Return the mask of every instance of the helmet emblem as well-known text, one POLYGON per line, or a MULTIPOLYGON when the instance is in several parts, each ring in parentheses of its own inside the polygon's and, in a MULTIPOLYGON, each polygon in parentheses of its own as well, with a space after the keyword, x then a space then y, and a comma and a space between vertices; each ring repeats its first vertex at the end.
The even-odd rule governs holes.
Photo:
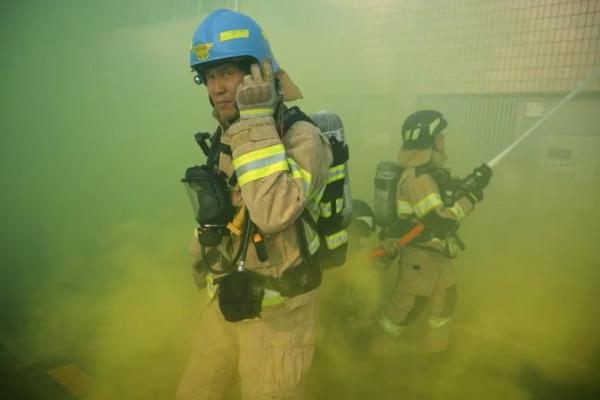
POLYGON ((207 59, 209 56, 209 50, 213 47, 213 43, 200 43, 194 48, 194 52, 196 55, 198 59, 203 60, 207 59))

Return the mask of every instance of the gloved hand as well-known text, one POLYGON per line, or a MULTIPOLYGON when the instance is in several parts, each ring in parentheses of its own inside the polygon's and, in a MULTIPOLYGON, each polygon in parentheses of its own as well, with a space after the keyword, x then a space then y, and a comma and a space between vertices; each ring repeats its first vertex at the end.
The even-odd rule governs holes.
POLYGON ((469 199, 473 205, 484 200, 483 191, 488 185, 492 175, 492 169, 484 163, 480 166, 474 169, 472 174, 471 174, 464 179, 461 184, 469 199))
POLYGON ((476 186, 481 189, 485 189, 487 187, 492 176, 492 170, 487 164, 483 163, 478 167, 474 169, 472 175, 476 186))
POLYGON ((474 207, 477 203, 482 201, 484 197, 482 189, 477 187, 470 187, 472 188, 468 188, 466 193, 468 199, 472 204, 474 207))
POLYGON ((279 100, 275 85, 274 77, 271 62, 265 59, 261 68, 258 64, 251 64, 251 74, 245 76, 243 80, 238 87, 236 97, 241 119, 246 119, 273 116, 276 105, 279 100))
POLYGON ((384 250, 385 254, 381 256, 376 258, 374 265, 376 269, 387 270, 397 256, 399 252, 399 247, 398 240, 393 238, 389 238, 383 240, 380 247, 384 250))
POLYGON ((381 246, 384 250, 386 254, 386 256, 392 257, 392 258, 397 256, 399 251, 399 246, 398 239, 392 238, 387 238, 382 241, 381 246))

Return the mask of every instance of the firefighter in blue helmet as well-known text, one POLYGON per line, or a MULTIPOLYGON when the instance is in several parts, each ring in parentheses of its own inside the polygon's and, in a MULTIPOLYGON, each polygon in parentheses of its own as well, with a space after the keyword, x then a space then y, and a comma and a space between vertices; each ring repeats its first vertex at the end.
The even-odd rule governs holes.
POLYGON ((315 255, 321 244, 319 235, 304 219, 305 214, 316 220, 320 217, 319 203, 328 180, 329 168, 333 160, 330 146, 313 123, 297 107, 287 108, 283 102, 301 98, 301 93, 277 62, 261 27, 251 17, 229 10, 216 10, 204 19, 193 36, 190 60, 196 83, 206 86, 218 128, 212 138, 206 166, 189 168, 183 181, 196 191, 194 199, 207 202, 195 208, 200 227, 193 242, 194 264, 197 280, 205 284, 209 299, 202 313, 193 343, 191 355, 177 392, 177 400, 224 399, 235 382, 239 380, 243 399, 302 399, 303 385, 313 356, 316 318, 316 293, 321 280, 321 267, 315 255), (207 209, 224 202, 230 213, 224 217, 218 213, 206 223, 207 209), (214 199, 206 200, 206 193, 217 193, 214 199), (198 190, 204 185, 214 191, 198 190))

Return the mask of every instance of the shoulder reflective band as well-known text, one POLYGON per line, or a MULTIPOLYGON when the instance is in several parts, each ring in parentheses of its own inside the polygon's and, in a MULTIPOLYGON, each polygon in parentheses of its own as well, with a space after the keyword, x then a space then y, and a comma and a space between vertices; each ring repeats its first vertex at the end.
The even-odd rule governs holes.
POLYGON ((409 202, 402 200, 397 200, 396 206, 397 208, 397 216, 401 217, 405 217, 409 215, 413 214, 413 208, 409 202))
POLYGON ((287 171, 289 167, 286 159, 285 148, 281 143, 275 145, 252 151, 233 159, 233 163, 240 187, 250 182, 267 176, 279 171, 287 171))
POLYGON ((340 231, 331 235, 327 235, 325 236, 326 242, 328 249, 332 250, 346 243, 347 243, 348 239, 347 233, 344 229, 340 231))
POLYGON ((311 174, 307 171, 303 169, 291 158, 287 158, 288 164, 293 177, 301 179, 304 185, 305 193, 307 193, 308 198, 308 192, 311 184, 312 178, 311 174))
POLYGON ((340 165, 329 168, 328 180, 327 183, 331 183, 345 178, 345 168, 344 164, 340 165))
POLYGON ((432 210, 439 206, 443 206, 443 202, 442 202, 440 194, 435 192, 426 196, 415 204, 413 208, 416 215, 420 218, 424 216, 432 210))
POLYGON ((452 207, 446 209, 450 212, 455 216, 457 221, 460 222, 465 216, 464 210, 463 210, 458 201, 456 201, 452 207))

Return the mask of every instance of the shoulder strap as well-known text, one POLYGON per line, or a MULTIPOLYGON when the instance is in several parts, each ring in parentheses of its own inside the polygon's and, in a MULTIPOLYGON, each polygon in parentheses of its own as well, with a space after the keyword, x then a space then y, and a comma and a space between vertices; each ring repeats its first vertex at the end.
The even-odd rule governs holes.
POLYGON ((221 141, 220 140, 222 132, 219 126, 212 136, 210 140, 210 148, 205 165, 210 168, 213 168, 218 165, 219 161, 221 141))
POLYGON ((429 163, 428 163, 414 167, 415 171, 415 176, 417 177, 421 175, 426 175, 424 174, 430 175, 434 178, 434 171, 429 163))
POLYGON ((293 107, 284 109, 279 126, 281 135, 284 136, 291 127, 297 122, 301 121, 305 121, 312 124, 316 126, 316 125, 299 107, 295 106, 293 107))

